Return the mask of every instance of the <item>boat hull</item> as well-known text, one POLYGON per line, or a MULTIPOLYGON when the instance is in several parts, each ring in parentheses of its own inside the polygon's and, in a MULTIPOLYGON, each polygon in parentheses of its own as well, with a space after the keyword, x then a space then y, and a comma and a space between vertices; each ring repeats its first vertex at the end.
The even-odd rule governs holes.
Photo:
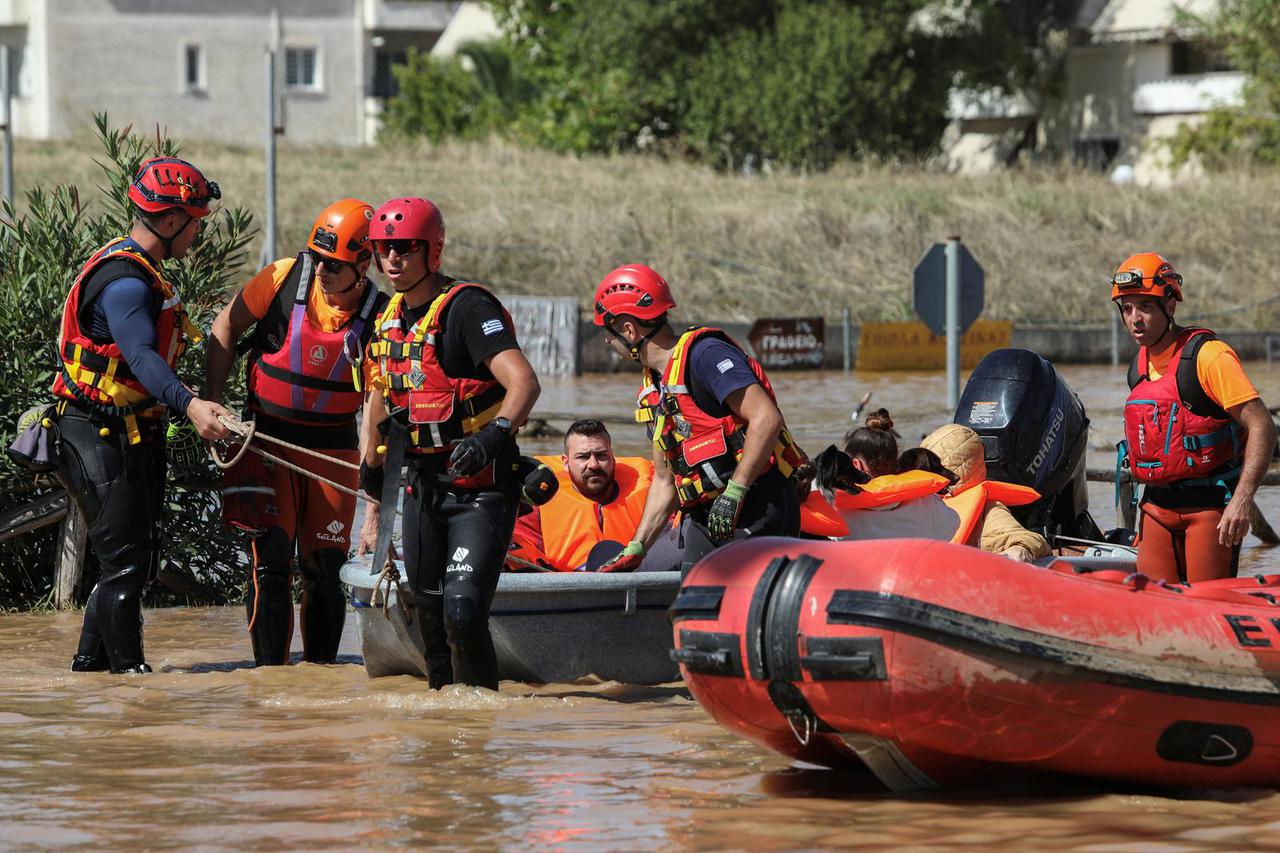
MULTIPOLYGON (((623 574, 568 573, 505 573, 500 579, 488 616, 501 679, 538 683, 570 682, 589 677, 635 684, 655 684, 679 679, 679 669, 672 659, 673 641, 666 612, 680 588, 679 571, 623 574)), ((427 676, 422 641, 411 614, 399 606, 396 586, 384 580, 375 594, 376 575, 370 573, 368 558, 349 561, 342 571, 342 579, 350 588, 365 664, 371 677, 401 674, 427 676)))
POLYGON ((1279 578, 1217 582, 1173 589, 1155 586, 1126 568, 1109 569, 1097 561, 1038 568, 951 544, 906 540, 831 543, 773 539, 734 544, 697 564, 673 607, 676 653, 692 694, 725 726, 789 756, 830 766, 865 764, 891 789, 906 790, 1047 773, 1087 775, 1155 786, 1280 785, 1280 608, 1272 602, 1279 578))

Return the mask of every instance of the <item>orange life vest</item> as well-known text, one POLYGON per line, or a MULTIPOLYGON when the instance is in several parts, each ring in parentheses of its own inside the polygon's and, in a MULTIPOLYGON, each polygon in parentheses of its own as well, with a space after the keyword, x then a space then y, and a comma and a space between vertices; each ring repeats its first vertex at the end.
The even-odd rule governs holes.
POLYGON ((836 491, 834 503, 835 509, 841 511, 879 508, 936 494, 951 482, 944 476, 921 470, 911 470, 899 474, 878 476, 861 485, 861 492, 853 494, 841 491, 836 491))
MULTIPOLYGON (((684 509, 713 500, 725 488, 741 457, 747 424, 735 415, 716 417, 699 408, 687 384, 688 351, 694 342, 705 334, 716 337, 741 350, 740 346, 721 330, 711 327, 692 327, 679 337, 662 376, 646 367, 645 380, 639 393, 636 421, 644 424, 653 443, 663 454, 674 477, 680 506, 684 509)), ((803 460, 802 454, 784 424, 769 464, 787 477, 803 460)), ((762 366, 755 359, 745 356, 758 382, 776 404, 776 396, 762 366)))
MULTIPOLYGON (((446 307, 457 295, 470 287, 489 292, 476 283, 454 282, 442 289, 419 322, 411 330, 404 327, 403 294, 394 294, 378 319, 377 336, 369 347, 370 356, 378 358, 384 383, 384 395, 389 411, 408 410, 409 453, 419 455, 449 453, 461 439, 477 432, 497 415, 505 395, 505 388, 497 381, 449 377, 443 370, 436 349, 446 307)), ((504 320, 513 326, 509 312, 502 308, 504 320)))
POLYGON ((62 366, 51 389, 56 396, 94 405, 106 415, 123 418, 131 445, 142 441, 137 418, 158 418, 164 416, 164 409, 133 374, 116 343, 95 343, 82 323, 81 310, 98 294, 89 294, 89 299, 82 302, 83 288, 95 270, 108 261, 126 259, 138 268, 139 277, 146 281, 162 304, 156 320, 156 351, 173 368, 187 347, 187 340, 200 341, 201 335, 188 317, 179 294, 151 261, 134 249, 121 246, 125 239, 120 238, 99 249, 85 264, 72 286, 65 301, 58 346, 62 366))
POLYGON ((943 497, 944 503, 959 515, 960 521, 959 526, 951 541, 957 544, 978 544, 969 541, 991 501, 999 501, 1008 506, 1017 506, 1030 504, 1040 499, 1040 494, 1031 487, 996 481, 981 481, 957 495, 943 497))
POLYGON ((602 541, 610 540, 626 544, 633 538, 639 525, 654 471, 652 462, 642 457, 621 457, 616 459, 615 478, 619 492, 612 502, 601 504, 582 495, 575 488, 559 457, 536 457, 554 470, 560 485, 555 497, 537 510, 542 539, 542 549, 518 535, 513 536, 513 554, 531 562, 539 562, 561 571, 572 571, 585 563, 593 547, 602 541))
POLYGON ((825 499, 821 492, 814 490, 809 493, 801 505, 801 533, 811 536, 827 538, 837 538, 849 535, 849 528, 838 511, 825 499))
POLYGON ((247 387, 250 408, 290 422, 320 425, 351 424, 363 401, 359 369, 364 350, 373 332, 374 316, 380 292, 370 284, 358 309, 342 327, 333 331, 318 330, 307 318, 307 306, 314 283, 314 265, 310 252, 300 252, 266 316, 260 320, 251 341, 255 355, 248 364, 247 387))

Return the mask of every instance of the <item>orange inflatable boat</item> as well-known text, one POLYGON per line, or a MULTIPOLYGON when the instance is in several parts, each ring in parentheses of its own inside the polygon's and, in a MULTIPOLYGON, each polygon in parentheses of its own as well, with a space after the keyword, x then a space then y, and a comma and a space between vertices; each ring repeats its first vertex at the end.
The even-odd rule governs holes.
POLYGON ((691 571, 671 609, 677 660, 693 696, 725 727, 786 755, 826 766, 864 764, 891 790, 901 791, 1046 773, 1066 773, 1163 786, 1280 786, 1280 574, 1186 585, 1154 584, 1115 561, 1060 560, 1047 567, 1019 563, 969 547, 918 540, 830 542, 767 538, 732 544, 711 554, 691 571))

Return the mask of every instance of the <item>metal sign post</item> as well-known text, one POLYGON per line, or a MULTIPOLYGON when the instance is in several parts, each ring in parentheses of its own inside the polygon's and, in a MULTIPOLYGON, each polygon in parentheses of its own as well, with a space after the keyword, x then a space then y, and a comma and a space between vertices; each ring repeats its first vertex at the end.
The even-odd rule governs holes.
POLYGON ((948 400, 947 406, 953 412, 956 408, 959 400, 960 332, 960 236, 948 237, 946 249, 946 376, 948 400))
POLYGON ((266 126, 265 149, 265 218, 260 266, 265 267, 276 260, 277 233, 276 204, 276 135, 277 131, 275 82, 276 54, 275 49, 267 48, 265 58, 265 112, 266 126))
POLYGON ((934 335, 946 337, 946 361, 948 396, 948 406, 954 409, 959 399, 959 377, 961 338, 983 310, 985 273, 957 235, 945 242, 934 244, 923 256, 913 271, 913 299, 915 310, 934 335))

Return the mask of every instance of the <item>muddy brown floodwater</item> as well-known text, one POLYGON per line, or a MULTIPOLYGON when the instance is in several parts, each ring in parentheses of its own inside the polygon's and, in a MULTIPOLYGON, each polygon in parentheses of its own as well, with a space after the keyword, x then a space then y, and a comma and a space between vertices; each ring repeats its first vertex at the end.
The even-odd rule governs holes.
MULTIPOLYGON (((886 795, 870 778, 794 767, 711 723, 679 684, 642 688, 599 682, 532 687, 507 681, 497 693, 456 686, 434 694, 410 677, 367 679, 350 619, 340 665, 253 669, 240 608, 148 610, 145 641, 153 675, 121 677, 68 673, 80 613, 0 615, 0 848, 309 849, 447 846, 486 848, 725 849, 966 846, 991 848, 1161 851, 1280 848, 1280 794, 1267 789, 1152 791, 1089 782, 970 790, 907 797, 886 795)), ((947 419, 940 374, 783 374, 777 384, 784 409, 804 446, 817 450, 844 431, 852 402, 867 390, 892 411, 904 436, 912 439, 947 419)), ((625 416, 634 391, 629 376, 545 382, 541 411, 625 416)), ((1096 424, 1095 446, 1114 436, 1124 391, 1120 369, 1064 368, 1096 424)), ((1280 556, 1248 540, 1245 553, 1247 572, 1274 570, 1280 556)), ((1105 527, 1113 520, 1109 485, 1093 484, 1093 510, 1105 527)), ((1266 399, 1280 398, 1280 373, 1249 365, 1266 399)), ((612 426, 620 450, 642 450, 639 426, 612 426)), ((1280 489, 1263 489, 1262 506, 1274 523, 1280 522, 1280 489)), ((1099 449, 1089 462, 1107 466, 1112 454, 1099 449)), ((551 451, 555 442, 529 442, 528 450, 551 451)))

